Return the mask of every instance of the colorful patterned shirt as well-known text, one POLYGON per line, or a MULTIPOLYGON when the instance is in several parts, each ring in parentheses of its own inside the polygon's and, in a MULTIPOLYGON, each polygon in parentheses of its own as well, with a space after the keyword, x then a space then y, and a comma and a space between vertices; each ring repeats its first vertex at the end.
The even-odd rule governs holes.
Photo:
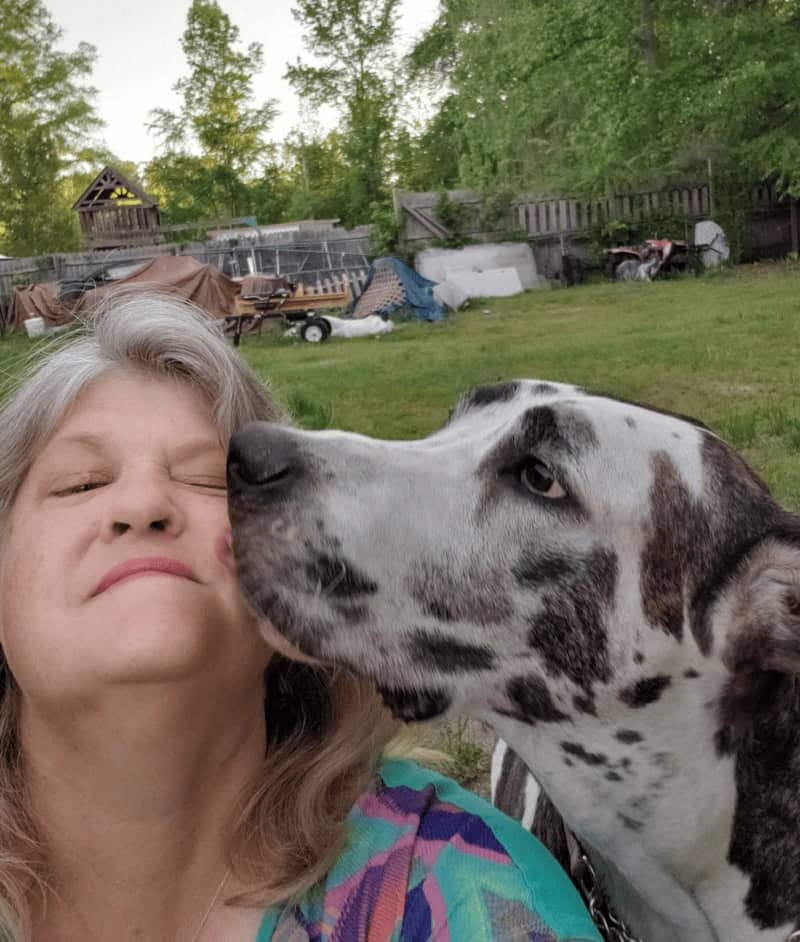
POLYGON ((485 942, 602 942, 573 885, 543 846, 519 825, 480 798, 463 790, 454 782, 405 760, 385 761, 371 787, 350 814, 351 834, 346 848, 326 878, 295 905, 268 909, 255 942, 485 942))

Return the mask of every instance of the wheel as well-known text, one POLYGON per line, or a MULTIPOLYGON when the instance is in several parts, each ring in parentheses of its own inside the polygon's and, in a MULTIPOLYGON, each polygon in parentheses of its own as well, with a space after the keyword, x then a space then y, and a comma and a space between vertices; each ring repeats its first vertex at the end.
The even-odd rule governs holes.
POLYGON ((332 326, 329 320, 323 316, 316 318, 322 326, 325 332, 325 340, 331 335, 332 331, 332 326))
POLYGON ((302 339, 307 342, 314 343, 320 343, 326 339, 330 332, 330 324, 327 325, 327 332, 325 323, 322 319, 316 318, 305 321, 302 325, 300 331, 302 339))

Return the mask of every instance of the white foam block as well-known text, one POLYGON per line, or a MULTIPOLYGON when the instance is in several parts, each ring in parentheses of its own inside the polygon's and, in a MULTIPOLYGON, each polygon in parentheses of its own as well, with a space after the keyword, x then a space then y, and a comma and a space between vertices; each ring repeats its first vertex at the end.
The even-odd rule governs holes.
POLYGON ((449 274, 448 280, 469 297, 501 297, 514 295, 520 293, 524 290, 518 271, 514 268, 498 268, 479 272, 471 271, 454 271, 449 274))

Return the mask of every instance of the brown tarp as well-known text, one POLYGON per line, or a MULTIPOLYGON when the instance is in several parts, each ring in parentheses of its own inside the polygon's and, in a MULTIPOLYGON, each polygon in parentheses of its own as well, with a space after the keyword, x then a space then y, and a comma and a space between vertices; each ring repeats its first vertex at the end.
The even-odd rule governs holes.
POLYGON ((9 320, 14 330, 24 330, 24 321, 31 316, 42 316, 49 327, 68 323, 78 314, 90 313, 108 295, 130 285, 145 285, 186 298, 214 317, 224 317, 234 313, 235 301, 241 286, 211 265, 205 265, 189 256, 158 256, 126 277, 85 292, 76 302, 65 305, 57 300, 58 283, 48 283, 15 289, 11 302, 9 320))

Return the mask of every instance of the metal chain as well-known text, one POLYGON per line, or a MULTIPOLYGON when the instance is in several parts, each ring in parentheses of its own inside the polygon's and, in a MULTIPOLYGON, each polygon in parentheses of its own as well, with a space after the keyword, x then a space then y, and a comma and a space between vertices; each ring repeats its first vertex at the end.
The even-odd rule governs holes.
POLYGON ((586 853, 581 851, 578 866, 574 868, 573 876, 589 910, 590 916, 606 942, 643 942, 634 935, 620 918, 616 916, 599 888, 599 881, 595 871, 586 853))

